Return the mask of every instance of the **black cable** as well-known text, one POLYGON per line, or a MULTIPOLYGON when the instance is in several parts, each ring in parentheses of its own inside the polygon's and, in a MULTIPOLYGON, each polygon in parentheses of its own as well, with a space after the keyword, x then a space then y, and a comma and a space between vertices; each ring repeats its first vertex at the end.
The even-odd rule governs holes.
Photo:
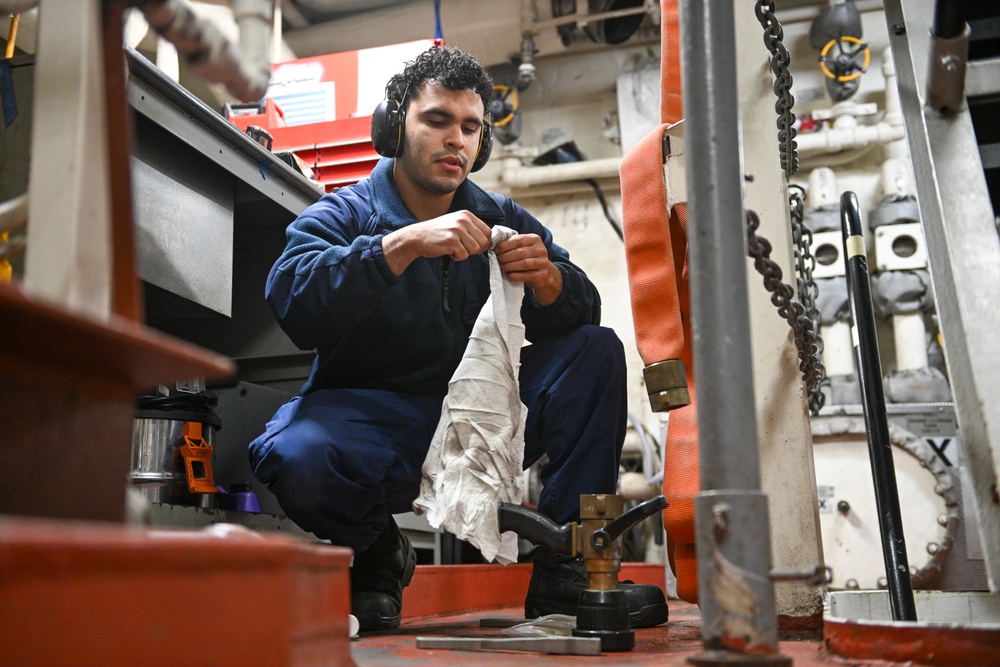
POLYGON ((621 241, 624 241, 623 232, 621 227, 613 217, 602 190, 596 180, 592 179, 585 179, 585 182, 593 188, 598 199, 602 207, 605 216, 621 241))

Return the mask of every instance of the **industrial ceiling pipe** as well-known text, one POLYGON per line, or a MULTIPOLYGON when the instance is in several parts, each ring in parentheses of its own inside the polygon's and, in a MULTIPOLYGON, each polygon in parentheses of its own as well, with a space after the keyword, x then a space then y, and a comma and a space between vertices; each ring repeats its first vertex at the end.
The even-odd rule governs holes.
POLYGON ((267 56, 266 37, 262 40, 256 25, 262 15, 267 14, 262 22, 268 35, 270 31, 271 10, 274 4, 268 0, 252 0, 249 4, 242 2, 232 3, 240 6, 241 31, 245 26, 249 30, 248 40, 256 54, 260 52, 260 41, 263 41, 263 56, 247 57, 241 54, 239 48, 223 34, 215 24, 198 16, 186 0, 144 0, 139 6, 150 26, 175 46, 179 55, 187 61, 193 71, 209 81, 225 85, 227 91, 240 100, 258 100, 266 94, 270 78, 270 62, 267 56))
POLYGON ((38 5, 38 0, 0 0, 0 14, 14 14, 26 11, 38 5))

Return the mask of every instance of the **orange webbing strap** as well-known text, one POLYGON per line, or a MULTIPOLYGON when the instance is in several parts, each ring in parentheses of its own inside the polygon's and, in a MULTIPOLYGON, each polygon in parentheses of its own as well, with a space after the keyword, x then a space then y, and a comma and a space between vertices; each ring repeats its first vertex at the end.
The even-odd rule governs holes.
POLYGON ((661 123, 672 124, 678 122, 683 118, 681 62, 680 55, 680 20, 677 0, 661 0, 661 123))
POLYGON ((666 207, 666 189, 663 173, 663 134, 665 125, 634 143, 626 152, 620 168, 625 252, 634 327, 638 349, 644 364, 648 365, 663 360, 680 358, 685 339, 682 328, 678 266, 684 266, 676 260, 678 253, 682 259, 687 245, 682 243, 675 252, 673 242, 678 233, 672 231, 666 207))
MULTIPOLYGON (((696 604, 698 591, 697 564, 695 549, 694 500, 700 489, 699 457, 697 415, 697 402, 690 325, 690 302, 686 254, 684 258, 679 284, 680 305, 684 345, 680 357, 684 365, 691 404, 670 412, 664 449, 664 482, 663 491, 670 504, 663 512, 664 527, 670 535, 674 545, 671 563, 677 582, 677 595, 683 600, 696 604)), ((685 253, 687 246, 687 203, 677 203, 671 211, 671 230, 676 264, 679 245, 685 253)))
POLYGON ((694 545, 694 497, 699 491, 697 428, 690 328, 690 311, 687 264, 687 204, 678 202, 668 213, 666 187, 664 180, 662 137, 666 128, 665 124, 628 148, 622 162, 621 175, 624 241, 634 328, 640 355, 646 365, 669 359, 682 359, 692 404, 672 411, 668 424, 664 461, 664 494, 670 504, 663 512, 664 524, 674 548, 671 560, 677 578, 678 596, 694 603, 697 599, 697 581, 694 545))

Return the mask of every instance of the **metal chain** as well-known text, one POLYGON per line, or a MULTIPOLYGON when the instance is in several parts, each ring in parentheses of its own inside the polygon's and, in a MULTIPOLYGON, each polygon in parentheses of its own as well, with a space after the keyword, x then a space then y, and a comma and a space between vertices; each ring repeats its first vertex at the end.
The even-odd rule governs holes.
POLYGON ((748 209, 746 213, 749 256, 753 258, 755 267, 764 279, 764 286, 771 294, 771 301, 777 308, 779 315, 788 322, 793 332, 799 359, 799 369, 806 384, 810 411, 814 415, 818 415, 825 401, 825 397, 820 390, 825 376, 825 369, 820 359, 820 342, 814 322, 807 314, 806 308, 801 302, 794 299, 792 287, 782 281, 783 274, 779 265, 769 258, 772 247, 767 239, 756 234, 760 221, 756 213, 748 209))
POLYGON ((771 54, 770 67, 775 78, 773 89, 776 96, 775 109, 778 115, 777 121, 780 165, 787 177, 791 177, 798 169, 797 145, 795 141, 796 131, 794 124, 796 119, 792 111, 794 99, 791 93, 792 77, 789 69, 790 55, 783 43, 783 29, 775 15, 775 4, 773 0, 756 0, 755 13, 764 30, 764 43, 771 54))
MULTIPOLYGON (((811 253, 813 233, 804 223, 804 189, 800 186, 791 183, 789 197, 792 238, 794 246, 795 264, 797 276, 797 294, 805 309, 805 314, 813 321, 815 329, 819 331, 821 317, 817 305, 818 287, 812 274, 816 267, 816 260, 811 253)), ((823 351, 822 337, 818 337, 819 349, 823 351)))

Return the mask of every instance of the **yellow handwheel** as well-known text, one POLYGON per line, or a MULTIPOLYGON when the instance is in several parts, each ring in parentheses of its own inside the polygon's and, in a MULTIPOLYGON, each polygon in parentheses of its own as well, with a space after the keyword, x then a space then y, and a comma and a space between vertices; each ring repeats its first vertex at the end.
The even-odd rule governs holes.
POLYGON ((494 119, 492 123, 494 127, 501 127, 511 122, 518 108, 519 102, 517 89, 511 86, 499 84, 495 84, 494 89, 495 97, 489 111, 490 111, 494 119))
POLYGON ((821 51, 819 59, 820 67, 826 77, 841 82, 847 82, 857 78, 866 71, 870 63, 871 55, 868 46, 859 39, 851 36, 842 36, 828 42, 821 51), (827 55, 836 43, 839 53, 836 57, 827 55), (858 46, 852 51, 845 50, 844 42, 858 46), (863 53, 864 57, 863 64, 859 65, 856 58, 859 53, 863 53), (828 67, 828 63, 832 64, 834 71, 828 67), (838 74, 842 70, 845 74, 838 74))

